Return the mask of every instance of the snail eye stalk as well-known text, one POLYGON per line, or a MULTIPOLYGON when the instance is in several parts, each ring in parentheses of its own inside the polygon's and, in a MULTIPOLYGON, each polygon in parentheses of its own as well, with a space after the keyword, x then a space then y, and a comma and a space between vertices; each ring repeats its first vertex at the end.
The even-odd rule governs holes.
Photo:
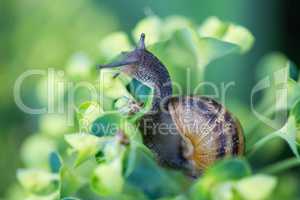
POLYGON ((142 49, 143 51, 145 48, 145 35, 143 32, 140 37, 140 40, 138 45, 138 49, 142 49))
POLYGON ((97 69, 110 68, 121 67, 121 66, 137 64, 138 62, 138 58, 137 54, 133 51, 134 52, 122 52, 115 60, 110 63, 102 65, 97 65, 97 69))
POLYGON ((135 64, 138 62, 134 60, 120 60, 122 61, 118 61, 102 65, 97 65, 97 69, 110 68, 120 67, 123 66, 128 65, 135 64))
POLYGON ((130 65, 137 64, 139 60, 140 51, 138 50, 145 50, 145 35, 143 32, 140 37, 140 40, 135 50, 131 52, 122 52, 117 60, 107 64, 101 65, 97 65, 97 69, 110 68, 119 67, 127 65, 130 65))

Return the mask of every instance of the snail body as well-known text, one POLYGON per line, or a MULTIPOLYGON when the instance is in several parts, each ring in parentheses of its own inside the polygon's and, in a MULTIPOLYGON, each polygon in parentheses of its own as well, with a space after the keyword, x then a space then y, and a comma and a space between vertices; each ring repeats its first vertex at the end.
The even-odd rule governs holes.
POLYGON ((144 84, 154 88, 154 95, 151 109, 149 113, 146 113, 140 122, 140 129, 143 134, 143 138, 145 145, 151 149, 161 164, 173 168, 182 169, 193 175, 197 175, 217 160, 229 156, 237 156, 243 154, 244 150, 244 141, 243 132, 239 122, 226 108, 211 98, 199 96, 172 97, 172 86, 169 74, 165 66, 150 52, 145 47, 144 40, 145 36, 143 33, 138 46, 133 52, 125 52, 120 60, 106 65, 98 66, 102 68, 121 67, 121 71, 133 77, 144 84))

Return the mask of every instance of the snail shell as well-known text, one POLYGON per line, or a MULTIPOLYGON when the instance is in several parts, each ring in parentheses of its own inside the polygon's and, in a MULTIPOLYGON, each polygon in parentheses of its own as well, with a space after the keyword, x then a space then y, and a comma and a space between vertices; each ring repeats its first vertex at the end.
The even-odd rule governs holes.
POLYGON ((198 172, 206 168, 217 160, 227 156, 237 156, 243 154, 244 150, 244 138, 242 129, 238 120, 231 115, 223 106, 212 99, 207 97, 186 96, 184 97, 173 97, 169 100, 168 109, 179 133, 184 141, 184 148, 183 155, 198 172))

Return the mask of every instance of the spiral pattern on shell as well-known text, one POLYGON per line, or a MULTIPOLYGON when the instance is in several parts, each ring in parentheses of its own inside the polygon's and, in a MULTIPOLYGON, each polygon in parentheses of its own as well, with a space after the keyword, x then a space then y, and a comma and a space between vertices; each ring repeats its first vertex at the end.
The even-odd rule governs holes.
POLYGON ((169 111, 176 126, 178 131, 184 140, 183 145, 184 152, 183 153, 185 158, 198 170, 203 170, 217 160, 229 156, 237 156, 243 154, 244 150, 244 138, 242 129, 238 120, 231 115, 223 106, 211 98, 205 97, 186 96, 184 97, 172 97, 168 104, 169 111))

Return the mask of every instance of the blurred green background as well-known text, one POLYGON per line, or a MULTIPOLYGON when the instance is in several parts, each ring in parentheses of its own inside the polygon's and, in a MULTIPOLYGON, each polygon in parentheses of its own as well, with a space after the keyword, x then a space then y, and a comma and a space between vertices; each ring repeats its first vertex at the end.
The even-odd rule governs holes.
MULTIPOLYGON (((0 0, 0 7, 0 130, 0 198, 5 195, 5 191, 15 179, 15 170, 22 166, 19 157, 19 147, 25 137, 37 130, 38 116, 34 116, 23 113, 15 104, 13 96, 13 86, 17 77, 27 69, 48 68, 48 67, 63 68, 74 53, 85 52, 90 58, 97 58, 99 50, 97 42, 105 36, 114 31, 125 31, 130 35, 133 28, 139 20, 149 15, 155 15, 162 17, 173 15, 181 15, 191 19, 199 25, 207 16, 216 16, 225 21, 231 21, 246 27, 252 32, 256 39, 254 47, 248 54, 241 56, 237 55, 227 57, 220 62, 213 62, 208 73, 208 79, 223 81, 235 80, 238 86, 233 89, 232 94, 238 96, 243 103, 249 103, 249 93, 254 82, 254 71, 259 59, 268 52, 275 51, 280 51, 284 53, 299 66, 300 64, 299 32, 296 27, 300 27, 296 8, 298 3, 290 1, 268 0, 263 1, 259 0, 228 0, 224 1, 216 0, 203 1, 197 0, 184 1, 180 0, 167 0, 163 1, 147 0, 143 1, 137 0, 126 1, 118 0, 103 1, 97 0, 46 0, 42 1, 34 0, 0 0), (227 72, 217 73, 224 64, 227 72)), ((36 88, 30 83, 25 88, 23 96, 28 105, 39 106, 36 95, 36 88)))

